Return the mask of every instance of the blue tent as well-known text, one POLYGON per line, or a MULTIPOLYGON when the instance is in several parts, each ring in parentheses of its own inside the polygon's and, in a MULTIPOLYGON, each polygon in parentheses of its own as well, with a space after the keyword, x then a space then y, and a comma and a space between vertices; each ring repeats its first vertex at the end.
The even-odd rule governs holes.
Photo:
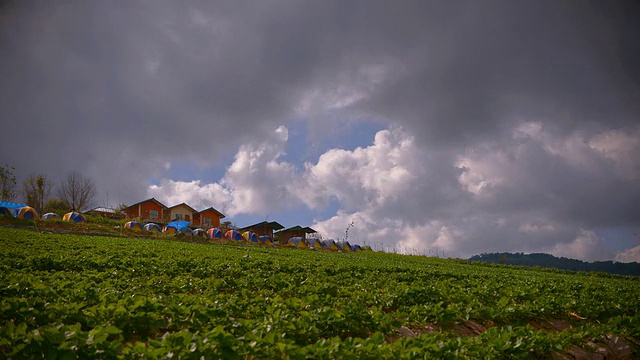
POLYGON ((353 251, 352 249, 352 245, 347 241, 342 243, 342 249, 345 251, 349 252, 353 251))
POLYGON ((189 227, 187 226, 191 223, 187 221, 175 221, 169 223, 164 227, 163 232, 172 232, 170 233, 179 232, 184 232, 183 229, 189 227))
POLYGON ((27 206, 29 205, 21 203, 5 202, 0 202, 0 207, 2 207, 10 209, 15 209, 22 208, 27 206))
POLYGON ((319 239, 317 238, 306 238, 305 241, 306 245, 311 248, 318 249, 322 248, 322 245, 319 239))
POLYGON ((129 221, 124 224, 125 229, 126 228, 135 229, 135 228, 140 229, 144 228, 143 227, 141 223, 134 221, 129 221))
POLYGON ((27 206, 23 207, 14 209, 14 217, 24 219, 37 220, 41 219, 40 218, 37 212, 34 208, 27 206))
POLYGON ((192 235, 194 236, 198 236, 202 237, 207 238, 207 236, 206 231, 200 228, 195 228, 197 229, 192 230, 192 235))
POLYGON ((258 237, 255 233, 251 231, 246 231, 248 232, 244 232, 242 235, 247 241, 255 243, 260 243, 260 241, 258 237))
POLYGON ((225 239, 242 241, 247 240, 236 230, 228 230, 224 235, 224 237, 225 239))
POLYGON ((56 213, 51 212, 44 214, 41 218, 42 220, 59 219, 59 217, 56 213))
POLYGON ((272 244, 273 242, 271 236, 265 235, 261 236, 260 235, 259 239, 262 244, 272 244))
POLYGON ((302 237, 293 237, 289 239, 286 244, 288 246, 292 246, 298 248, 306 248, 308 247, 306 243, 302 237))
POLYGON ((322 248, 325 249, 334 250, 338 250, 338 246, 335 241, 335 240, 330 239, 326 239, 322 241, 322 248))
POLYGON ((162 230, 160 226, 154 223, 148 223, 144 225, 143 229, 152 232, 161 232, 162 230))
POLYGON ((63 216, 63 220, 66 221, 71 221, 79 223, 80 222, 87 222, 85 217, 81 214, 77 212, 69 212, 63 216))
POLYGON ((206 233, 208 239, 222 239, 223 237, 223 235, 220 229, 218 228, 211 228, 207 230, 206 233))
POLYGON ((18 209, 22 208, 27 206, 27 204, 8 202, 0 202, 0 215, 11 216, 15 216, 15 210, 18 209))

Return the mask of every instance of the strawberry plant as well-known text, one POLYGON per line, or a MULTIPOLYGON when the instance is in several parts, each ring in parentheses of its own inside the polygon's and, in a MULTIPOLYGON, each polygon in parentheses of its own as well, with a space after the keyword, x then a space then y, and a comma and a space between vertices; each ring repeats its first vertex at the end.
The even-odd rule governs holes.
POLYGON ((578 348, 587 353, 594 351, 589 344, 603 344, 620 354, 627 354, 640 340, 640 280, 634 277, 608 276, 503 266, 489 266, 453 260, 370 252, 338 253, 269 248, 189 243, 159 239, 135 239, 65 234, 49 234, 0 227, 0 355, 5 358, 125 358, 145 356, 153 358, 392 358, 544 358, 578 348))

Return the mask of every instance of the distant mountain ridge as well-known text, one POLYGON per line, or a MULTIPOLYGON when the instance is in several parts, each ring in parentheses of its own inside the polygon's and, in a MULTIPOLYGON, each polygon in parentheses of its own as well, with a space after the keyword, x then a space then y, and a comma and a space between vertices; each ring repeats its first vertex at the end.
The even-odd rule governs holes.
POLYGON ((534 253, 530 254, 518 253, 484 253, 472 256, 468 261, 477 261, 498 264, 528 266, 532 267, 537 266, 547 268, 553 268, 565 270, 595 272, 604 272, 613 274, 624 275, 640 276, 640 263, 636 262, 628 263, 624 263, 609 261, 586 262, 579 260, 562 257, 556 257, 552 255, 543 253, 534 253))

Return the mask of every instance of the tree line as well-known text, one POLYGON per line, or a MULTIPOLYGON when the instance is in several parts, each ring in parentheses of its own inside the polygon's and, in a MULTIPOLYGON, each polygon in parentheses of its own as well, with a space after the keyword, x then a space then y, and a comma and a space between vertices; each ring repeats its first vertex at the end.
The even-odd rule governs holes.
POLYGON ((534 253, 530 254, 518 253, 508 253, 484 253, 471 257, 468 261, 476 261, 496 264, 513 265, 536 267, 554 268, 564 270, 594 272, 603 272, 621 275, 629 275, 640 276, 640 263, 634 262, 626 263, 607 261, 584 262, 580 260, 563 257, 556 257, 552 255, 543 253, 534 253))
POLYGON ((94 181, 89 177, 87 177, 76 171, 70 173, 56 186, 51 178, 44 174, 29 174, 19 187, 14 172, 16 168, 8 165, 0 166, 0 201, 16 201, 20 197, 23 202, 37 210, 41 214, 48 212, 58 212, 79 211, 92 205, 93 200, 96 194, 96 186, 94 181))

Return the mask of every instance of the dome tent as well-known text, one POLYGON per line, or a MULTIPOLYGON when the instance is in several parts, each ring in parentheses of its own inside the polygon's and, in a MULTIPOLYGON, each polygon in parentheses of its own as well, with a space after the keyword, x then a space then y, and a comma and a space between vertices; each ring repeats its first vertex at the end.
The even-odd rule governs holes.
POLYGON ((14 215, 16 218, 25 219, 35 220, 39 220, 40 218, 36 210, 33 208, 29 206, 25 206, 25 207, 18 208, 14 210, 14 215))
POLYGON ((72 221, 77 223, 82 222, 87 222, 85 217, 81 214, 78 212, 69 212, 64 215, 63 218, 64 221, 72 221))
POLYGON ((207 238, 207 236, 206 231, 200 228, 195 228, 197 229, 192 230, 192 234, 193 236, 197 236, 205 238, 207 238))
POLYGON ((54 220, 59 219, 59 218, 58 214, 51 212, 45 214, 40 218, 43 220, 54 220))
POLYGON ((191 235, 191 229, 187 228, 190 223, 189 221, 175 221, 169 223, 164 227, 163 232, 172 233, 182 233, 187 235, 191 235))
POLYGON ((206 233, 208 238, 211 239, 222 239, 223 237, 223 235, 220 229, 216 228, 209 228, 206 233))
POLYGON ((287 241, 286 245, 298 248, 305 249, 308 247, 306 243, 302 237, 292 237, 287 241))
POLYGON ((137 229, 143 229, 142 224, 138 222, 134 221, 129 221, 124 224, 124 228, 137 229))
POLYGON ((154 223, 148 223, 144 225, 143 229, 147 231, 154 232, 162 232, 162 230, 160 226, 154 223))
POLYGON ((255 243, 260 243, 260 241, 258 237, 254 232, 250 231, 247 231, 242 234, 242 235, 248 242, 255 243))
POLYGON ((16 203, 10 202, 0 201, 0 208, 5 208, 10 211, 9 216, 14 216, 14 210, 28 206, 27 204, 21 203, 16 203))
POLYGON ((8 208, 4 207, 0 207, 0 215, 7 216, 13 216, 13 212, 8 208))
POLYGON ((306 244, 309 248, 318 249, 322 249, 322 244, 318 238, 308 238, 304 240, 306 244))
POLYGON ((338 250, 338 246, 335 241, 335 240, 330 239, 326 239, 322 241, 322 247, 323 249, 334 250, 338 250))
POLYGON ((273 238, 272 240, 271 236, 265 235, 261 236, 260 235, 259 239, 261 243, 266 245, 269 244, 273 244, 273 238))
POLYGON ((236 230, 229 230, 224 234, 224 238, 227 239, 232 240, 236 240, 240 241, 247 240, 236 230))

